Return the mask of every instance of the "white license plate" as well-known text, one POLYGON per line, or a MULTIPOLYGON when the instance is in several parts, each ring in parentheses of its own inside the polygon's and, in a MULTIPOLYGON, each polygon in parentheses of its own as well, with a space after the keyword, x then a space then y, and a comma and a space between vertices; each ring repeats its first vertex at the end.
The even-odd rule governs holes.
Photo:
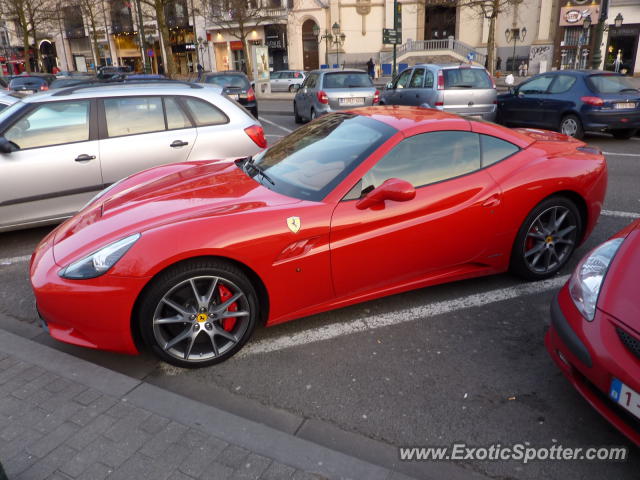
POLYGON ((636 104, 632 102, 628 102, 624 103, 616 103, 614 106, 615 109, 624 109, 635 108, 636 104))
POLYGON ((239 98, 239 95, 237 94, 228 94, 228 97, 232 99, 232 100, 236 100, 236 102, 239 98))
POLYGON ((339 98, 339 105, 341 106, 354 105, 364 105, 365 101, 366 100, 362 97, 356 97, 352 98, 339 98))
POLYGON ((624 408, 636 416, 640 418, 640 394, 630 388, 619 380, 614 378, 612 381, 609 393, 610 398, 624 408))

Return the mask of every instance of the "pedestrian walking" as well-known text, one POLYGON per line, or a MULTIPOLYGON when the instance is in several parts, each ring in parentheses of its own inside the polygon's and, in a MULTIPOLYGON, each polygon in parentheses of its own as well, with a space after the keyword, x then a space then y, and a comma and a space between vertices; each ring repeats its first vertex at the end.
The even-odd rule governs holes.
POLYGON ((526 63, 525 62, 523 68, 524 74, 525 78, 528 74, 528 64, 526 63))
POLYGON ((375 68, 375 64, 372 58, 371 57, 367 63, 367 68, 369 76, 373 79, 374 77, 375 68))
POLYGON ((524 61, 522 61, 519 66, 518 71, 518 76, 523 76, 524 74, 524 65, 525 65, 524 61))
POLYGON ((496 65, 496 70, 499 71, 501 70, 502 59, 498 55, 496 65))
POLYGON ((203 66, 199 63, 197 65, 197 70, 198 74, 197 78, 198 82, 201 81, 204 70, 203 66))

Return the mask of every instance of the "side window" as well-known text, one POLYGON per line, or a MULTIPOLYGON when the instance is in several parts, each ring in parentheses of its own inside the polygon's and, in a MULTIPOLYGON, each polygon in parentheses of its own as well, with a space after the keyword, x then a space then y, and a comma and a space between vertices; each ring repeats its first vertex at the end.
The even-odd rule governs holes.
POLYGON ((113 137, 154 132, 165 130, 164 116, 161 97, 119 97, 115 98, 104 99, 104 104, 108 136, 113 137))
POLYGON ((426 73, 424 85, 424 88, 433 88, 434 84, 434 77, 433 72, 427 70, 426 73))
POLYGON ((70 101, 44 103, 14 123, 4 134, 5 138, 15 143, 22 149, 42 147, 84 141, 89 139, 89 122, 90 100, 70 101))
POLYGON ((270 79, 280 79, 282 74, 280 73, 282 72, 274 72, 270 74, 270 79))
POLYGON ((480 139, 482 155, 482 167, 489 166, 501 160, 510 156, 519 151, 519 147, 511 143, 492 136, 480 134, 480 139))
POLYGON ((228 119, 223 112, 213 105, 200 99, 190 98, 185 98, 184 100, 195 122, 196 126, 201 126, 216 125, 228 123, 228 119))
POLYGON ((546 92, 553 79, 554 76, 546 75, 539 77, 535 78, 530 81, 525 83, 519 87, 518 92, 526 94, 542 94, 546 92))
POLYGON ((567 92, 575 84, 576 78, 570 75, 566 75, 560 74, 562 75, 557 75, 555 80, 551 86, 548 93, 554 94, 558 94, 567 92))
POLYGON ((189 119, 175 98, 171 97, 164 97, 164 104, 168 130, 188 128, 193 127, 189 119))
POLYGON ((417 68, 419 69, 415 69, 409 85, 409 88, 422 88, 425 72, 425 70, 421 68, 417 68))
POLYGON ((456 131, 444 131, 419 134, 403 140, 381 159, 363 178, 362 188, 364 194, 377 187, 390 178, 398 178, 408 181, 416 188, 425 185, 452 178, 477 170, 481 167, 479 138, 477 133, 456 131))
POLYGON ((311 88, 315 88, 316 83, 316 79, 317 75, 315 74, 308 76, 303 83, 303 87, 311 88))
POLYGON ((411 69, 406 69, 408 70, 403 71, 396 80, 395 85, 394 83, 394 88, 405 88, 410 76, 412 71, 411 69))

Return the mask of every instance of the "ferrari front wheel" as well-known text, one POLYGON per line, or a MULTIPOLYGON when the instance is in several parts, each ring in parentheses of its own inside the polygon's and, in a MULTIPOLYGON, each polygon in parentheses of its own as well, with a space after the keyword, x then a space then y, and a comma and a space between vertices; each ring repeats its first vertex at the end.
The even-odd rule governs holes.
POLYGON ((208 366, 224 361, 236 353, 247 342, 255 327, 258 315, 258 304, 255 290, 245 274, 232 264, 217 260, 197 260, 177 265, 169 269, 156 278, 141 300, 139 311, 141 333, 145 342, 157 356, 169 363, 180 367, 193 368, 208 366))
POLYGON ((517 235, 512 251, 510 267, 511 271, 517 275, 528 280, 537 280, 547 278, 554 275, 566 264, 579 242, 582 228, 580 215, 574 203, 569 199, 562 197, 552 197, 543 201, 532 210, 523 223, 517 235))

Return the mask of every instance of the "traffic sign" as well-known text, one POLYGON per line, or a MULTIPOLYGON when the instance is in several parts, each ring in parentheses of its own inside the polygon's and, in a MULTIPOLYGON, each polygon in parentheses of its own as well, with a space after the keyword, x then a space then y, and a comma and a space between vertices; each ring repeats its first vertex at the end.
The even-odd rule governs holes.
POLYGON ((383 29, 383 44, 392 44, 397 45, 402 43, 402 34, 401 30, 391 29, 383 29))

